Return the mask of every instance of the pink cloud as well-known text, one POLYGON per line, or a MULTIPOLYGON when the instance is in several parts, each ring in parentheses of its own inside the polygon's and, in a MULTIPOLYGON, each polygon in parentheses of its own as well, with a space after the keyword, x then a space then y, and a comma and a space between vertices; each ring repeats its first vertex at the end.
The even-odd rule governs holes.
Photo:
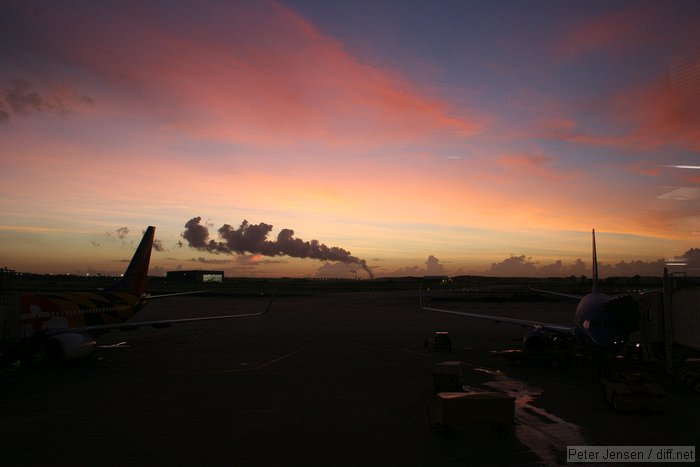
POLYGON ((655 42, 659 39, 657 30, 654 26, 660 21, 660 5, 636 4, 620 9, 592 19, 585 19, 573 28, 552 47, 556 56, 571 58, 584 54, 603 50, 608 53, 617 54, 634 47, 655 42))
POLYGON ((564 172, 555 170, 551 167, 553 162, 552 158, 544 155, 512 154, 507 154, 499 157, 497 162, 499 166, 505 168, 511 172, 517 173, 520 177, 524 174, 552 181, 568 178, 568 175, 564 172))
MULTIPOLYGON (((551 98, 537 111, 541 115, 519 136, 528 137, 535 135, 545 138, 601 147, 610 147, 627 151, 644 152, 657 151, 663 148, 670 148, 696 151, 700 150, 700 54, 683 54, 683 65, 644 84, 626 87, 595 102, 568 106, 551 98), (590 126, 576 115, 580 112, 595 112, 600 123, 604 124, 605 132, 590 126)), ((628 166, 633 172, 649 174, 650 166, 643 167, 643 162, 628 166)), ((657 160, 657 164, 664 164, 663 160, 657 160)))
MULTIPOLYGON (((665 147, 675 147, 700 152, 700 128, 698 124, 700 116, 700 75, 696 75, 693 93, 687 99, 677 100, 669 92, 669 83, 665 77, 646 87, 624 90, 610 100, 610 117, 619 128, 630 128, 626 133, 610 141, 613 144, 633 148, 650 150, 665 147)), ((697 55, 697 66, 700 67, 700 55, 697 55)))
POLYGON ((176 130, 198 137, 237 142, 277 145, 312 140, 334 145, 377 144, 398 139, 422 140, 437 132, 448 132, 463 136, 480 131, 481 120, 456 114, 450 105, 392 71, 361 64, 344 50, 342 44, 318 31, 312 24, 277 3, 268 2, 260 4, 238 4, 224 8, 216 4, 198 5, 187 22, 176 22, 171 16, 134 3, 118 11, 82 13, 63 6, 42 6, 35 38, 38 49, 44 49, 49 59, 70 63, 111 86, 111 91, 100 99, 100 106, 109 103, 120 111, 153 116, 176 130))
POLYGON ((642 175, 651 176, 655 177, 661 175, 663 168, 659 165, 658 161, 651 162, 649 161, 638 161, 623 166, 623 169, 629 172, 638 174, 642 175))

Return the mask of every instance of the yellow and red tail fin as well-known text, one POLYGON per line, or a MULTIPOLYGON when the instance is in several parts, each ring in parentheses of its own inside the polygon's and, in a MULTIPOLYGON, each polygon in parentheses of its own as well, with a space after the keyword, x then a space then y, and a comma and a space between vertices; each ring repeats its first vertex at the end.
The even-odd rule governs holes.
POLYGON ((143 237, 132 258, 125 273, 121 279, 115 283, 105 288, 105 291, 113 292, 122 291, 131 293, 137 296, 140 296, 145 293, 147 279, 150 259, 154 238, 155 226, 149 226, 146 230, 143 237))

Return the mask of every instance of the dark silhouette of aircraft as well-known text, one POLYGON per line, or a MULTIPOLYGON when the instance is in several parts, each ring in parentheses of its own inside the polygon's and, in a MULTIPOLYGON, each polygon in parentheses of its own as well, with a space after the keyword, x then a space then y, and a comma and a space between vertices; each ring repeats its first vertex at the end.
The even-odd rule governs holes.
POLYGON ((268 311, 272 302, 272 298, 262 312, 255 313, 135 322, 129 320, 152 299, 188 294, 192 292, 151 296, 145 292, 149 265, 155 230, 154 226, 149 225, 122 278, 104 289, 88 292, 69 293, 25 294, 21 297, 19 323, 23 338, 5 354, 5 360, 30 359, 41 350, 50 361, 63 362, 83 358, 92 354, 96 346, 95 339, 104 333, 114 330, 130 330, 146 326, 161 328, 172 324, 260 316, 268 311))
POLYGON ((542 350, 551 348, 556 346, 556 342, 573 342, 577 340, 587 348, 604 353, 616 352, 622 349, 627 341, 629 329, 625 329, 621 326, 619 316, 615 311, 621 308, 618 304, 627 305, 626 300, 630 299, 629 295, 609 296, 599 291, 598 270, 595 236, 595 229, 592 233, 593 284, 591 292, 584 296, 580 296, 540 290, 539 292, 580 299, 574 315, 574 326, 567 326, 529 320, 489 315, 430 307, 424 304, 422 290, 420 296, 421 309, 432 311, 460 315, 473 318, 489 320, 498 323, 514 324, 530 328, 523 338, 524 346, 526 350, 542 350))

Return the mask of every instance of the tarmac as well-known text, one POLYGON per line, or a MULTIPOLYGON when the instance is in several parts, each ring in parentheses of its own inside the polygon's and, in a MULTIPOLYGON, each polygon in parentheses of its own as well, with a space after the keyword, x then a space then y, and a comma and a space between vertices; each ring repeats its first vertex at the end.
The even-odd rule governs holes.
MULTIPOLYGON (((567 445, 688 446, 700 440, 700 401, 696 395, 670 386, 671 409, 661 413, 616 413, 601 397, 597 366, 586 357, 567 368, 516 367, 491 352, 521 347, 524 328, 420 310, 417 291, 321 294, 309 297, 278 297, 267 314, 259 317, 175 325, 165 329, 141 328, 135 331, 108 333, 98 340, 100 347, 89 361, 67 367, 33 366, 3 373, 0 382, 0 465, 194 465, 287 466, 402 465, 564 465, 567 445), (467 367, 465 389, 505 392, 515 398, 515 424, 505 437, 485 425, 458 426, 452 438, 432 430, 435 414, 432 372, 436 362, 459 360, 467 367), (423 344, 437 330, 451 333, 453 352, 439 354, 423 344)), ((252 312, 265 308, 266 299, 193 296, 154 300, 136 318, 142 320, 252 312)), ((472 303, 463 306, 480 313, 516 316, 563 324, 571 323, 576 302, 472 303)))

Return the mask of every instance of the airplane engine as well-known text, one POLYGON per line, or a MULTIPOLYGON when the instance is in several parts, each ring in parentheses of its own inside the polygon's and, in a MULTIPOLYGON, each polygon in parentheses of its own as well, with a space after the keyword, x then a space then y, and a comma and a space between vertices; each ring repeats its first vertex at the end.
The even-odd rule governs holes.
POLYGON ((550 345, 550 337, 544 330, 540 329, 535 329, 529 332, 523 337, 524 346, 526 350, 543 350, 547 349, 550 345))
POLYGON ((92 354, 97 343, 89 337, 81 334, 59 334, 48 339, 44 346, 44 352, 49 361, 56 362, 63 362, 87 357, 92 354))

